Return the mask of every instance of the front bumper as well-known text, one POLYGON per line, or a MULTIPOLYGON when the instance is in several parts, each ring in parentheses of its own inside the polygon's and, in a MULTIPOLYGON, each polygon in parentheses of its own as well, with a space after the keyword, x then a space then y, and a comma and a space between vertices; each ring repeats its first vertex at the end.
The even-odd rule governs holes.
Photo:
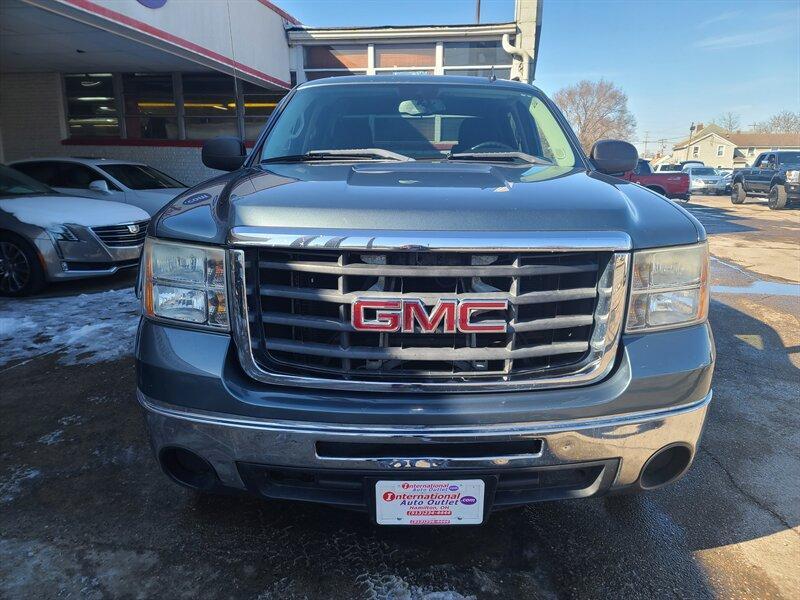
POLYGON ((359 508, 369 507, 370 483, 377 479, 492 478, 493 486, 522 475, 536 483, 508 491, 503 495, 502 483, 495 497, 495 508, 534 501, 592 496, 620 490, 641 488, 643 468, 658 451, 675 444, 687 448, 693 460, 702 432, 711 397, 711 392, 698 402, 665 410, 563 422, 525 423, 495 426, 407 427, 362 427, 235 418, 230 416, 181 410, 155 402, 139 392, 139 401, 145 409, 153 448, 157 455, 170 448, 188 449, 207 460, 215 471, 219 487, 239 489, 274 498, 313 500, 359 508), (530 441, 534 452, 505 455, 443 457, 449 445, 466 443, 484 448, 510 441, 530 441), (339 481, 326 490, 324 483, 314 488, 307 483, 321 480, 339 481), (304 474, 306 485, 299 487, 290 481, 304 474), (281 475, 277 485, 268 478, 276 473, 281 475), (390 447, 394 455, 381 451, 390 447), (329 449, 340 447, 344 452, 329 449))
POLYGON ((140 325, 136 350, 139 400, 146 412, 152 445, 157 457, 172 448, 187 449, 209 462, 220 486, 259 493, 265 496, 349 504, 328 492, 307 496, 289 491, 287 485, 266 485, 267 473, 279 472, 283 478, 298 470, 304 479, 336 474, 341 486, 359 486, 363 495, 373 479, 459 477, 468 474, 496 479, 499 491, 505 478, 550 474, 555 470, 596 474, 579 485, 514 496, 521 502, 587 496, 641 486, 642 469, 655 452, 670 445, 684 446, 694 457, 711 397, 711 380, 715 358, 713 339, 707 323, 671 331, 623 336, 614 371, 600 383, 579 387, 516 392, 443 394, 365 393, 318 389, 301 389, 258 383, 242 373, 230 336, 165 326, 145 319, 140 325), (453 443, 485 448, 522 441, 532 442, 531 451, 452 454, 453 443))
POLYGON ((96 238, 88 229, 75 227, 74 231, 80 240, 76 242, 59 242, 58 245, 44 232, 37 237, 34 242, 45 270, 47 281, 89 278, 112 275, 122 269, 136 267, 142 251, 142 246, 109 247, 96 238))

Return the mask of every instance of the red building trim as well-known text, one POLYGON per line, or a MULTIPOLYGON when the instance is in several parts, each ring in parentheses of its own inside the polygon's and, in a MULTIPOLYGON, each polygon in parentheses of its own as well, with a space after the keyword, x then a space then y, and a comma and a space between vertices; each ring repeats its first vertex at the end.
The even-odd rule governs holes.
MULTIPOLYGON (((61 0, 65 3, 85 11, 93 13, 108 20, 188 50, 229 66, 269 83, 287 89, 291 89, 291 84, 258 70, 238 62, 228 57, 207 49, 195 43, 118 12, 97 4, 89 0, 61 0)), ((271 6, 269 2, 259 0, 263 4, 271 6)), ((284 19, 282 14, 276 10, 284 19)))
POLYGON ((256 0, 280 16, 287 21, 295 25, 300 25, 301 22, 282 9, 278 7, 268 0, 256 0))

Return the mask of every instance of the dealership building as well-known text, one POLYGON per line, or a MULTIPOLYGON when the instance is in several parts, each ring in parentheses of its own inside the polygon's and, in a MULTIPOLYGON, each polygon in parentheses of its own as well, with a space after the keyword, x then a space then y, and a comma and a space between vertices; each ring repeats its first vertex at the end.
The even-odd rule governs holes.
POLYGON ((191 185, 214 174, 200 163, 202 141, 220 135, 234 135, 253 142, 279 100, 296 84, 317 78, 353 74, 380 75, 400 73, 450 75, 471 75, 533 81, 541 21, 541 0, 517 0, 514 22, 444 26, 314 28, 306 26, 268 0, 0 0, 0 162, 49 156, 91 156, 145 162, 191 185))

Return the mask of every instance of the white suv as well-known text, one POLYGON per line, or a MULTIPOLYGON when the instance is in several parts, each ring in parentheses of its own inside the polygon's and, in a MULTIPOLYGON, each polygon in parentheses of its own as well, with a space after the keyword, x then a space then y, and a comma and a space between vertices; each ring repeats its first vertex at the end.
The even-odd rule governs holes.
POLYGON ((43 158, 19 161, 9 164, 13 168, 41 182, 58 191, 72 195, 122 202, 141 208, 152 216, 172 199, 187 188, 185 184, 145 164, 140 163, 98 158, 43 158))

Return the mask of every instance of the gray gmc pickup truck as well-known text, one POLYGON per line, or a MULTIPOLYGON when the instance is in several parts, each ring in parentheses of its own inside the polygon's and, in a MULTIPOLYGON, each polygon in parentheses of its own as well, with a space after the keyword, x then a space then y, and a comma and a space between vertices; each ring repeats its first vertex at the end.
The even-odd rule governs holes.
POLYGON ((164 472, 176 482, 204 492, 245 491, 267 498, 318 502, 366 511, 376 523, 388 525, 481 524, 491 510, 536 502, 656 488, 680 478, 695 457, 709 404, 715 349, 708 322, 708 252, 704 228, 685 210, 650 190, 616 177, 636 166, 637 150, 623 141, 600 141, 586 157, 560 111, 536 88, 516 82, 464 77, 360 76, 316 80, 296 87, 281 101, 249 155, 240 140, 220 137, 205 144, 202 158, 207 166, 230 172, 182 193, 150 222, 138 288, 144 309, 136 344, 138 399, 145 410, 153 449, 164 472))

